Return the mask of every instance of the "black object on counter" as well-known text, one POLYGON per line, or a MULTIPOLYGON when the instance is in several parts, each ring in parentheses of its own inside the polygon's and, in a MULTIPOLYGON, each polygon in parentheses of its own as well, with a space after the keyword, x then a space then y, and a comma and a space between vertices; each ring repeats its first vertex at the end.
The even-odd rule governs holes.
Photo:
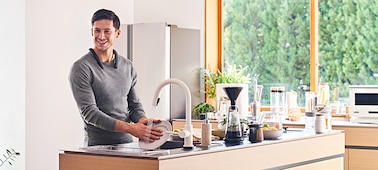
POLYGON ((264 138, 263 135, 262 124, 251 124, 247 125, 249 126, 249 141, 252 143, 262 142, 264 138))

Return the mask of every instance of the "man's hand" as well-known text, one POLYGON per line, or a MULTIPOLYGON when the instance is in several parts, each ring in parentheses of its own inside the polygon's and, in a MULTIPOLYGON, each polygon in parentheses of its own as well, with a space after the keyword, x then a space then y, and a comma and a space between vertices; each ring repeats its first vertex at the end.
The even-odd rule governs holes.
MULTIPOLYGON (((118 120, 116 121, 115 130, 115 131, 120 132, 129 133, 134 136, 140 139, 152 142, 155 140, 159 140, 162 135, 163 137, 162 130, 156 128, 152 128, 148 127, 148 119, 144 117, 142 117, 139 121, 138 123, 132 124, 118 120)), ((158 120, 152 120, 152 123, 159 123, 162 121, 158 120)))
POLYGON ((139 122, 135 124, 133 124, 137 127, 133 128, 137 130, 137 135, 140 135, 135 137, 137 137, 143 140, 150 141, 148 142, 152 142, 155 140, 159 140, 162 135, 162 130, 156 128, 152 128, 152 124, 155 123, 159 123, 162 121, 158 120, 152 120, 152 118, 149 126, 148 122, 149 124, 148 119, 145 119, 141 118, 139 122))

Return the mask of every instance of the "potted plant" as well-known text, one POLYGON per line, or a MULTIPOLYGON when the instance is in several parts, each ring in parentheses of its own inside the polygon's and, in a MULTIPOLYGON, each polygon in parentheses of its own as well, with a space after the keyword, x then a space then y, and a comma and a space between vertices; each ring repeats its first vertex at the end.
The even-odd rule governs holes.
POLYGON ((214 106, 211 106, 213 105, 207 103, 201 102, 192 109, 192 115, 194 119, 200 119, 201 117, 201 115, 206 115, 206 113, 213 112, 215 111, 214 106))
POLYGON ((241 66, 237 67, 236 65, 229 65, 226 63, 225 71, 222 72, 218 70, 218 72, 216 73, 206 69, 203 70, 206 89, 205 92, 210 99, 216 99, 217 107, 220 103, 222 99, 223 101, 226 96, 223 90, 223 87, 242 86, 243 89, 238 99, 238 107, 242 114, 247 114, 249 102, 248 97, 248 86, 251 82, 251 77, 248 71, 248 66, 243 67, 241 66))
POLYGON ((208 97, 210 98, 215 98, 216 96, 216 84, 247 84, 251 82, 251 78, 250 75, 247 70, 248 66, 245 67, 239 66, 239 68, 234 65, 230 65, 226 64, 226 68, 224 69, 227 71, 221 72, 219 69, 217 73, 215 73, 207 69, 203 69, 205 83, 206 89, 205 93, 210 96, 208 97))

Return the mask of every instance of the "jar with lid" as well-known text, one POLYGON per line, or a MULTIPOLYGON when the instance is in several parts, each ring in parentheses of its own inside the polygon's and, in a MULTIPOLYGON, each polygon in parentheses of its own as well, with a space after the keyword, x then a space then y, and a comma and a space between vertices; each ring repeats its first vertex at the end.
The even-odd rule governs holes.
POLYGON ((287 117, 286 103, 286 99, 285 94, 286 94, 285 89, 285 87, 271 87, 270 90, 270 111, 276 112, 280 114, 283 118, 287 117))
POLYGON ((305 112, 305 128, 306 132, 314 132, 315 128, 315 113, 313 112, 305 112))
POLYGON ((327 132, 326 131, 326 118, 324 114, 320 113, 318 113, 317 115, 316 113, 315 124, 315 132, 318 134, 327 132))

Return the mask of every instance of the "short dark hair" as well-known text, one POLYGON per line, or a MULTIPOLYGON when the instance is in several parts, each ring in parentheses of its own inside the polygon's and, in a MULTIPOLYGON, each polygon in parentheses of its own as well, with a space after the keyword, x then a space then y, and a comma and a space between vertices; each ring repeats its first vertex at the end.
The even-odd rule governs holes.
POLYGON ((120 21, 118 17, 113 11, 105 9, 100 9, 98 10, 93 14, 91 22, 92 26, 93 26, 95 21, 105 19, 114 21, 113 22, 113 26, 118 30, 120 27, 120 21))

